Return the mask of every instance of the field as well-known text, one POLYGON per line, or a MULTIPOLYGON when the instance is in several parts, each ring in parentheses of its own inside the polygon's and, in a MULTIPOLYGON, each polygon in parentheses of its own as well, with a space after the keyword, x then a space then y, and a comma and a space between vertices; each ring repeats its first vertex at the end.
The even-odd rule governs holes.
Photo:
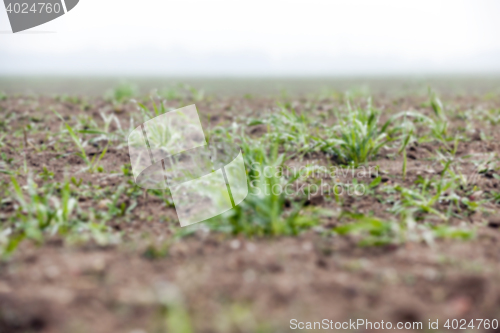
MULTIPOLYGON (((371 84, 367 85, 318 83, 266 90, 254 82, 254 89, 222 83, 213 89, 197 83, 161 85, 122 83, 106 87, 87 84, 84 94, 69 86, 66 93, 52 94, 38 81, 31 92, 13 92, 29 84, 22 81, 0 82, 0 157, 0 332, 142 333, 151 332, 290 332, 292 319, 297 322, 347 321, 361 319, 377 322, 423 324, 421 331, 451 331, 443 325, 454 319, 470 332, 500 330, 500 161, 500 137, 496 130, 500 120, 500 95, 498 80, 475 80, 371 84), (243 150, 250 192, 246 200, 234 210, 204 222, 181 229, 169 190, 145 190, 134 184, 127 143, 129 131, 161 113, 195 103, 207 138, 237 143, 243 150), (439 320, 439 329, 428 329, 428 322, 439 320)), ((364 326, 348 331, 372 331, 364 326)))

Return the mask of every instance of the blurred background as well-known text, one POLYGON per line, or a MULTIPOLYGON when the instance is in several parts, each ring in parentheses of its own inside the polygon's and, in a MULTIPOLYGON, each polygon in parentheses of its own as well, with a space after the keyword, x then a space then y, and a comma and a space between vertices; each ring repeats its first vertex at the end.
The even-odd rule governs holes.
POLYGON ((197 84, 211 83, 212 87, 237 87, 234 82, 243 80, 263 90, 270 89, 287 82, 301 82, 312 88, 326 84, 361 83, 381 78, 406 81, 458 77, 463 80, 488 78, 488 87, 497 85, 500 72, 500 19, 500 2, 495 0, 439 1, 356 0, 352 1, 294 0, 213 1, 199 0, 81 0, 75 9, 56 20, 21 33, 12 34, 5 9, 0 7, 0 90, 57 92, 68 89, 87 94, 118 80, 128 79, 142 82, 141 86, 154 86, 167 81, 191 81, 197 84), (97 84, 87 84, 92 77, 97 84))

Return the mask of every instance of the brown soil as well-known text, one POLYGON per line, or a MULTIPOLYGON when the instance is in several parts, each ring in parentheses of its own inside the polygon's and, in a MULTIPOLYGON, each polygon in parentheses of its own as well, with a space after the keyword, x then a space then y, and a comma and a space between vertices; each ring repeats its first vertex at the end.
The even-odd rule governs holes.
MULTIPOLYGON (((472 241, 440 240, 433 245, 409 242, 402 245, 362 248, 350 237, 326 236, 313 229, 296 237, 256 238, 233 237, 199 230, 191 236, 176 240, 172 238, 173 227, 177 225, 175 210, 156 197, 143 195, 137 199, 137 205, 128 221, 111 221, 110 225, 123 234, 122 242, 116 245, 99 246, 93 243, 69 244, 59 237, 52 237, 41 246, 25 240, 11 259, 0 263, 0 332, 98 332, 175 332, 171 322, 187 313, 194 332, 290 332, 290 320, 319 322, 323 320, 346 321, 362 318, 372 321, 409 322, 421 321, 426 329, 429 321, 439 319, 440 331, 448 319, 500 319, 500 223, 494 215, 472 214, 465 222, 478 229, 477 237, 472 241), (168 255, 153 259, 147 255, 152 243, 156 248, 169 243, 168 255)), ((75 173, 84 166, 80 158, 72 154, 64 156, 52 146, 37 154, 37 146, 46 143, 46 133, 59 131, 61 122, 49 111, 51 106, 70 121, 76 115, 90 116, 100 123, 99 109, 112 109, 111 104, 94 98, 87 112, 75 105, 45 97, 20 97, 0 101, 1 115, 13 119, 2 131, 8 135, 5 146, 1 148, 6 157, 14 159, 13 168, 22 168, 23 158, 16 150, 24 140, 21 128, 36 119, 40 133, 27 133, 27 164, 34 175, 42 172, 44 166, 54 173, 54 182, 63 180, 66 173, 114 191, 123 180, 123 176, 108 177, 104 174, 75 173)), ((261 117, 276 105, 272 99, 216 98, 196 103, 205 127, 241 122, 248 116, 261 117)), ((401 180, 401 157, 391 159, 384 157, 395 151, 384 151, 369 165, 379 165, 387 174, 383 182, 397 181, 409 185, 420 175, 430 172, 439 173, 443 166, 428 159, 437 150, 433 144, 422 144, 408 149, 408 173, 405 182, 401 180)), ((479 123, 474 126, 494 138, 483 142, 479 136, 459 145, 458 155, 500 152, 498 136, 493 127, 486 128, 479 123)), ((429 114, 430 109, 422 105, 427 98, 404 97, 393 100, 387 97, 374 97, 375 105, 389 113, 413 108, 429 114)), ((449 108, 464 110, 468 108, 500 108, 500 99, 448 96, 443 98, 449 108)), ((385 206, 372 196, 345 200, 344 204, 350 211, 373 212, 379 218, 390 218, 385 206)), ((108 173, 119 172, 121 165, 129 162, 125 146, 110 149, 101 164, 108 173)), ((477 179, 477 187, 484 191, 495 191, 500 188, 499 180, 481 174, 477 179)), ((130 115, 137 112, 133 105, 127 105, 116 112, 123 128, 128 128, 130 115)), ((337 100, 318 101, 317 114, 329 115, 329 110, 344 103, 337 100)), ((337 211, 339 207, 334 201, 314 199, 309 204, 337 211)), ((13 210, 13 204, 5 201, 0 208, 0 225, 13 210)), ((100 204, 90 198, 81 198, 80 207, 84 211, 100 204)), ((261 126, 249 128, 249 135, 259 136, 267 130, 261 126)), ((294 106, 301 113, 308 101, 297 99, 294 106)), ((102 143, 87 150, 99 155, 103 148, 102 143)), ((466 126, 465 120, 453 119, 452 127, 466 126)), ((327 229, 339 221, 324 220, 323 227, 327 229)), ((473 174, 473 165, 463 164, 466 172, 473 174)), ((10 183, 9 176, 0 173, 2 183, 10 183)), ((65 153, 77 152, 69 143, 65 153)), ((464 221, 455 218, 449 222, 456 225, 464 221)), ((489 207, 499 213, 498 207, 491 203, 489 207)), ((20 176, 19 180, 23 185, 27 178, 20 176)), ((324 158, 311 156, 305 159, 324 158)))

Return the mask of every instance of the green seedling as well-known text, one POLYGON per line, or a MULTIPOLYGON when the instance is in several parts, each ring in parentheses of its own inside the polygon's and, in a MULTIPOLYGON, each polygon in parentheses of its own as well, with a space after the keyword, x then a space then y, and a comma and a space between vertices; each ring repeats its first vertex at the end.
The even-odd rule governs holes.
POLYGON ((162 243, 157 245, 153 244, 150 244, 146 249, 143 254, 143 257, 152 260, 162 259, 168 256, 169 251, 171 243, 162 243))
POLYGON ((61 120, 64 124, 72 140, 75 144, 79 152, 76 153, 77 156, 81 157, 86 164, 87 168, 83 170, 87 170, 90 172, 94 172, 98 166, 98 165, 101 160, 106 154, 108 147, 106 146, 96 160, 97 154, 93 156, 91 160, 87 156, 82 139, 78 137, 72 127, 65 121, 63 117, 54 110, 53 111, 61 120))
POLYGON ((470 240, 475 237, 475 233, 473 230, 463 229, 458 228, 444 225, 440 225, 432 228, 433 235, 437 238, 453 239, 464 240, 470 240))
MULTIPOLYGON (((407 165, 407 161, 406 148, 413 134, 413 128, 412 128, 404 134, 403 137, 402 141, 402 145, 398 152, 399 154, 403 153, 403 170, 402 168, 403 180, 407 179, 406 178, 407 165)), ((406 116, 405 114, 404 124, 406 124, 406 116)), ((406 125, 404 129, 407 129, 406 125)))
POLYGON ((437 96, 436 93, 429 88, 430 103, 434 112, 434 120, 431 127, 432 133, 435 138, 446 144, 447 139, 448 129, 449 123, 444 111, 443 105, 441 101, 437 96))
POLYGON ((316 225, 319 221, 312 215, 306 216, 303 209, 304 199, 296 198, 299 202, 292 202, 290 209, 286 208, 287 197, 283 188, 288 184, 296 179, 286 179, 282 175, 284 154, 278 154, 278 145, 272 145, 269 154, 264 146, 250 145, 246 140, 241 144, 246 162, 250 184, 250 192, 245 200, 234 209, 219 218, 214 219, 213 223, 207 225, 213 229, 234 234, 242 234, 248 236, 262 236, 295 235, 301 231, 316 225))
POLYGON ((114 114, 107 114, 103 112, 99 112, 103 122, 102 128, 91 116, 78 117, 78 125, 73 128, 75 133, 94 136, 88 142, 96 147, 100 141, 104 141, 109 144, 112 140, 119 148, 127 139, 129 132, 134 129, 134 122, 132 117, 130 120, 130 127, 128 131, 124 130, 121 125, 120 119, 114 114), (114 131, 111 131, 111 124, 114 124, 116 128, 114 131))
POLYGON ((429 92, 430 102, 432 108, 436 117, 443 120, 446 120, 446 117, 444 113, 443 105, 440 99, 438 98, 436 93, 429 87, 428 92, 429 92))
POLYGON ((54 175, 54 173, 48 170, 46 166, 44 166, 42 172, 37 175, 45 181, 49 181, 47 180, 53 179, 54 175))
POLYGON ((273 113, 267 118, 249 118, 246 122, 248 126, 263 125, 267 125, 268 129, 264 137, 269 142, 282 145, 284 149, 287 153, 289 158, 296 156, 302 157, 307 153, 317 150, 320 145, 317 138, 313 133, 318 131, 317 124, 313 122, 306 116, 305 112, 299 115, 287 104, 278 104, 279 108, 279 112, 273 113))
POLYGON ((90 162, 88 158, 80 138, 76 135, 72 127, 67 123, 66 122, 62 116, 54 110, 53 109, 54 114, 58 117, 60 118, 74 143, 79 151, 77 155, 82 158, 87 165, 90 166, 90 162))
POLYGON ((114 88, 108 91, 105 96, 106 100, 114 102, 119 104, 131 99, 138 95, 138 88, 136 85, 126 82, 121 82, 114 88))
POLYGON ((433 110, 433 116, 429 117, 419 112, 413 111, 406 111, 398 113, 391 117, 390 121, 393 122, 401 117, 405 118, 404 122, 406 129, 411 129, 413 133, 417 133, 415 125, 413 125, 405 120, 407 117, 411 117, 417 124, 422 124, 426 130, 430 129, 431 139, 426 136, 422 136, 417 140, 420 142, 427 141, 434 139, 444 144, 448 150, 453 150, 448 145, 448 141, 454 140, 453 138, 449 138, 448 133, 449 122, 444 112, 442 103, 434 92, 430 91, 430 104, 433 110))
POLYGON ((478 117, 479 119, 485 121, 490 123, 488 124, 495 126, 500 124, 500 109, 489 109, 488 111, 484 111, 480 112, 480 117, 478 117))
POLYGON ((20 222, 15 224, 15 228, 12 232, 13 236, 4 250, 4 254, 9 254, 14 251, 20 241, 25 238, 31 239, 40 242, 43 240, 42 232, 46 231, 51 234, 57 234, 60 230, 67 229, 72 223, 72 218, 74 210, 77 206, 77 202, 75 198, 71 197, 69 182, 66 182, 58 189, 61 196, 57 197, 55 189, 48 189, 46 192, 39 194, 36 185, 30 177, 28 178, 27 189, 27 197, 15 177, 11 177, 11 181, 16 201, 19 207, 15 218, 20 222))
POLYGON ((106 218, 106 220, 116 216, 122 216, 124 215, 126 211, 126 207, 124 203, 123 203, 119 206, 118 207, 118 202, 121 196, 125 191, 125 187, 124 186, 120 186, 113 194, 111 198, 111 202, 108 205, 108 210, 106 218))
POLYGON ((392 221, 386 221, 361 214, 354 214, 346 212, 341 213, 341 217, 345 217, 353 221, 341 225, 333 229, 334 233, 342 236, 349 235, 360 239, 358 246, 371 246, 398 245, 407 242, 419 242, 424 241, 429 245, 433 245, 435 239, 443 238, 447 239, 470 240, 474 238, 475 234, 474 230, 444 225, 433 226, 428 224, 419 224, 415 222, 413 215, 415 211, 411 209, 406 211, 401 215, 402 219, 400 222, 392 221))
POLYGON ((184 89, 188 90, 190 93, 191 97, 194 101, 198 102, 203 100, 205 96, 205 93, 203 89, 197 89, 192 86, 185 84, 184 87, 184 89))
POLYGON ((401 228, 398 223, 390 221, 384 221, 373 217, 369 217, 362 214, 353 214, 345 212, 340 217, 347 217, 355 222, 346 223, 333 229, 333 232, 339 235, 353 235, 361 238, 361 242, 357 243, 361 246, 377 246, 400 243, 402 241, 401 232, 401 228))
POLYGON ((323 141, 322 150, 335 156, 341 164, 351 164, 357 166, 368 161, 376 155, 380 149, 390 141, 390 137, 387 134, 387 129, 391 122, 387 122, 383 125, 379 127, 379 114, 371 107, 371 99, 369 99, 368 105, 365 109, 359 108, 353 109, 348 102, 348 112, 347 119, 342 120, 340 124, 334 127, 330 133, 330 137, 323 141))
POLYGON ((167 110, 165 107, 165 102, 160 102, 160 106, 158 107, 154 99, 154 98, 151 97, 151 99, 153 107, 153 112, 148 109, 145 105, 141 103, 137 103, 138 106, 142 113, 144 120, 145 121, 146 121, 167 112, 167 110))
POLYGON ((420 176, 420 184, 421 186, 416 189, 405 188, 399 185, 398 185, 393 188, 401 194, 401 200, 402 207, 395 206, 395 212, 399 212, 403 209, 412 208, 416 208, 421 212, 435 215, 444 221, 448 220, 448 217, 435 208, 443 193, 452 186, 452 182, 440 183, 437 184, 429 179, 424 179, 420 176), (434 193, 430 190, 435 190, 435 193, 434 193))
POLYGON ((64 94, 58 96, 56 96, 54 100, 66 103, 70 103, 76 105, 78 105, 83 102, 82 101, 80 97, 72 95, 64 94))
POLYGON ((78 181, 77 181, 75 177, 71 177, 71 182, 75 187, 79 188, 83 181, 80 177, 78 181))
POLYGON ((185 103, 184 99, 188 99, 195 102, 200 102, 207 98, 206 97, 204 89, 198 89, 188 84, 177 84, 167 88, 161 89, 158 94, 162 97, 170 101, 175 100, 182 100, 181 104, 185 103))
POLYGON ((160 96, 165 98, 169 101, 176 100, 178 100, 182 98, 182 93, 180 92, 178 87, 174 86, 172 87, 165 88, 160 90, 159 93, 160 96))

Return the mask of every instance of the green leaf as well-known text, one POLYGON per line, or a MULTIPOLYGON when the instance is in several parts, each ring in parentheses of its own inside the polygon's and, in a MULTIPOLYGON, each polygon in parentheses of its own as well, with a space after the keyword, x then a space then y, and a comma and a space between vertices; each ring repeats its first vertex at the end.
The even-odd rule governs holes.
POLYGON ((374 188, 378 186, 381 182, 382 180, 381 176, 379 176, 373 180, 369 185, 369 188, 374 188))

